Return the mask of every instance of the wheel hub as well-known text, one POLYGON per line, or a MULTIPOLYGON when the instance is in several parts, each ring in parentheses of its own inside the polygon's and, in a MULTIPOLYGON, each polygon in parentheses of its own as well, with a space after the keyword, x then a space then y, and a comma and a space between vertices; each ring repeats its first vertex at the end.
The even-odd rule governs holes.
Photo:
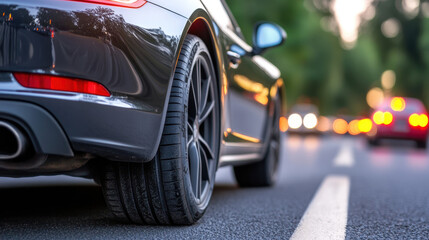
POLYGON ((197 142, 199 137, 199 130, 198 121, 195 121, 193 125, 193 137, 195 142, 197 142))

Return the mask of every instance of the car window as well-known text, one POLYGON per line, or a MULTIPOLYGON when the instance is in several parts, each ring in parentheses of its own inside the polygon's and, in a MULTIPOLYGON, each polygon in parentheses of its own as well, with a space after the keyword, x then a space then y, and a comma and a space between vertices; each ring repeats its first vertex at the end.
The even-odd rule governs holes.
POLYGON ((418 102, 414 102, 411 104, 407 104, 405 108, 406 111, 410 113, 417 113, 422 112, 424 108, 422 104, 418 102))

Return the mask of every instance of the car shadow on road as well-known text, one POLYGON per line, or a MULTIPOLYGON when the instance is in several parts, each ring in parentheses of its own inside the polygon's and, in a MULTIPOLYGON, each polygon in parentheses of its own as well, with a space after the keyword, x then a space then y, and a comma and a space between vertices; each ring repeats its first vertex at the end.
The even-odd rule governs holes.
POLYGON ((0 217, 3 221, 8 218, 15 218, 13 219, 32 217, 52 217, 65 216, 88 215, 98 211, 104 211, 106 208, 102 195, 101 188, 97 186, 46 186, 44 187, 32 187, 6 188, 0 189, 0 217))
MULTIPOLYGON (((72 186, 46 186, 28 187, 6 188, 0 188, 0 225, 6 224, 10 225, 43 225, 51 223, 57 224, 62 223, 66 229, 68 224, 71 228, 75 221, 80 223, 79 225, 85 222, 87 226, 95 227, 98 225, 104 226, 108 225, 113 226, 123 226, 124 224, 114 220, 105 203, 103 197, 101 187, 97 186, 80 185, 72 186)), ((238 189, 238 186, 230 184, 215 185, 212 201, 215 202, 222 199, 226 195, 231 194, 238 189)), ((126 224, 128 227, 133 225, 126 224)))

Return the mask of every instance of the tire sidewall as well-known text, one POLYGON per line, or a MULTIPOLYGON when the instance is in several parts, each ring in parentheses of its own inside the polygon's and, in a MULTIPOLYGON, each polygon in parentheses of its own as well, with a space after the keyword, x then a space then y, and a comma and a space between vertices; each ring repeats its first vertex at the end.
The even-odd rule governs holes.
MULTIPOLYGON (((185 129, 183 135, 182 148, 186 154, 184 158, 182 158, 182 164, 185 170, 183 178, 184 182, 184 188, 188 204, 189 207, 194 219, 199 219, 204 213, 208 205, 213 192, 215 175, 215 170, 212 176, 212 180, 208 189, 206 200, 202 202, 197 202, 197 201, 192 190, 192 185, 190 175, 190 170, 187 147, 186 145, 188 137, 187 125, 188 113, 188 103, 190 92, 190 82, 192 74, 192 70, 199 56, 203 56, 207 60, 208 66, 213 75, 216 76, 211 57, 207 48, 202 40, 194 36, 191 35, 186 37, 191 39, 191 47, 192 49, 190 53, 186 58, 188 61, 188 66, 190 66, 187 72, 186 81, 187 87, 186 96, 184 96, 185 108, 184 113, 185 113, 182 129, 185 129), (190 60, 193 63, 189 64, 190 60)), ((212 80, 216 99, 215 102, 215 108, 217 119, 214 120, 218 130, 220 128, 220 121, 219 115, 220 111, 219 106, 219 99, 217 86, 216 82, 217 78, 212 80)), ((214 153, 215 157, 214 162, 217 169, 220 145, 220 134, 217 130, 214 139, 216 146, 214 153)))

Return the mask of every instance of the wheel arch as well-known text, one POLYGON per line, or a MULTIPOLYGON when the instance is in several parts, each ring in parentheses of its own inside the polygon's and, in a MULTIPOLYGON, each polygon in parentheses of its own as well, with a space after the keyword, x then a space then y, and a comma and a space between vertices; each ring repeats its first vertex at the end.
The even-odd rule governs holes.
POLYGON ((221 51, 219 43, 216 40, 216 33, 214 23, 210 19, 209 15, 203 10, 199 9, 190 17, 189 22, 189 26, 183 36, 190 34, 197 36, 204 42, 208 49, 212 60, 214 65, 217 81, 216 81, 219 99, 221 99, 222 95, 220 90, 223 89, 223 81, 221 81, 221 77, 223 74, 223 63, 221 51))
MULTIPOLYGON (((219 107, 218 111, 219 115, 219 129, 218 136, 221 140, 225 123, 224 125, 225 120, 223 115, 224 101, 227 89, 227 83, 225 71, 221 51, 221 46, 217 40, 217 33, 220 31, 215 31, 216 27, 214 23, 209 16, 205 11, 200 9, 195 12, 191 17, 189 21, 190 25, 185 34, 191 34, 196 36, 200 38, 205 44, 208 49, 213 65, 215 71, 216 79, 215 83, 217 92, 216 94, 219 101, 219 107)), ((219 160, 220 157, 220 143, 217 155, 219 160)))
POLYGON ((263 150, 261 156, 265 156, 266 153, 269 147, 269 141, 266 140, 270 137, 270 133, 272 129, 272 124, 274 120, 274 111, 276 98, 279 97, 280 103, 281 104, 280 117, 282 117, 286 116, 287 112, 286 101, 286 91, 284 83, 284 81, 280 76, 272 85, 270 89, 270 104, 268 110, 267 126, 266 127, 264 137, 264 143, 263 150))
POLYGON ((214 67, 217 80, 216 83, 218 99, 221 101, 219 105, 221 109, 219 109, 220 119, 220 129, 222 132, 223 126, 223 119, 222 112, 224 91, 226 83, 226 79, 223 78, 224 74, 223 61, 220 46, 216 38, 215 28, 211 19, 205 10, 198 7, 188 19, 188 21, 182 32, 176 54, 176 61, 171 70, 170 82, 165 101, 164 111, 162 115, 162 126, 157 137, 157 142, 151 154, 154 157, 159 147, 165 123, 166 113, 168 106, 168 101, 170 97, 172 87, 172 83, 174 78, 174 74, 185 38, 189 34, 191 34, 201 38, 207 47, 213 62, 214 67))

